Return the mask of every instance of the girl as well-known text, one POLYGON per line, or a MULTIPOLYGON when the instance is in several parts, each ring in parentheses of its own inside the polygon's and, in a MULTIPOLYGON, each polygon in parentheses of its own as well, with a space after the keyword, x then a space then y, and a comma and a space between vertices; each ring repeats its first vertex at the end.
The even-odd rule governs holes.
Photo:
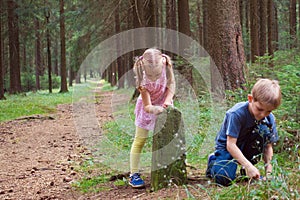
POLYGON ((140 178, 139 168, 140 154, 148 136, 149 130, 153 130, 155 125, 156 115, 162 113, 164 109, 173 104, 172 98, 173 98, 175 90, 175 81, 172 64, 170 57, 162 53, 156 49, 152 48, 146 50, 136 61, 134 65, 134 71, 136 75, 136 84, 140 94, 136 103, 135 113, 136 117, 135 121, 136 129, 135 137, 131 148, 130 157, 130 171, 131 171, 129 184, 134 188, 144 187, 144 181, 140 178))

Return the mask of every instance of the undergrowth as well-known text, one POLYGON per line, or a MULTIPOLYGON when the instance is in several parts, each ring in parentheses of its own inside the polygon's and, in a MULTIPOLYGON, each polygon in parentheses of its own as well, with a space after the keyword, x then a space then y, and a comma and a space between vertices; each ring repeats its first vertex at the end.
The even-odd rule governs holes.
MULTIPOLYGON (((258 78, 267 78, 279 80, 283 96, 282 104, 278 109, 273 112, 276 117, 278 131, 280 139, 274 148, 274 156, 272 161, 273 169, 272 177, 266 181, 237 182, 228 187, 221 187, 211 182, 208 186, 197 184, 183 186, 189 199, 197 199, 205 194, 213 199, 228 199, 228 197, 236 199, 299 199, 299 171, 300 167, 299 132, 300 126, 299 122, 300 70, 300 58, 299 53, 290 51, 291 52, 276 52, 273 58, 267 56, 258 58, 258 62, 254 65, 248 66, 246 90, 226 91, 226 98, 227 100, 226 105, 216 106, 208 93, 202 93, 197 100, 197 109, 191 106, 195 101, 175 101, 175 106, 181 111, 187 113, 184 117, 186 125, 192 124, 185 130, 188 137, 187 142, 187 161, 190 165, 198 167, 203 174, 206 166, 206 157, 213 149, 213 140, 219 128, 226 109, 241 101, 246 101, 252 87, 258 78)), ((109 139, 114 141, 113 145, 123 151, 127 152, 128 157, 134 134, 134 102, 122 110, 118 111, 119 115, 130 112, 130 120, 109 121, 104 127, 106 135, 109 139)), ((146 143, 143 153, 151 152, 151 138, 146 143)), ((151 161, 142 159, 142 163, 148 162, 145 166, 149 165, 151 161)), ((263 165, 260 163, 257 167, 263 172, 263 165)))

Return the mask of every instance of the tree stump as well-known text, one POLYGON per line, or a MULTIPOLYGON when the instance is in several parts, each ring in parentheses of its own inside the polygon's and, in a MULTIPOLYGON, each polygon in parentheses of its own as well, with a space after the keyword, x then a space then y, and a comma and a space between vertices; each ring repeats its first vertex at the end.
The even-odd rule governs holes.
POLYGON ((173 184, 180 185, 186 184, 187 180, 186 163, 185 164, 186 156, 184 125, 181 116, 181 112, 174 108, 169 108, 157 117, 153 138, 152 156, 151 175, 151 190, 154 191, 167 187, 173 184))

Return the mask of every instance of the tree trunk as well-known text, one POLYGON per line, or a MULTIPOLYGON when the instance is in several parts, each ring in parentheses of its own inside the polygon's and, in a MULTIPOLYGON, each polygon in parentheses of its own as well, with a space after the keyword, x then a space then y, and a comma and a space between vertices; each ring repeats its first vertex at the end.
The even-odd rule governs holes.
POLYGON ((59 57, 58 52, 58 47, 59 49, 58 40, 56 37, 55 40, 54 55, 55 59, 54 64, 54 74, 57 76, 59 76, 58 61, 58 55, 59 57))
MULTIPOLYGON (((125 59, 126 75, 127 84, 130 88, 131 86, 135 87, 135 83, 133 70, 130 69, 132 69, 134 64, 133 61, 134 55, 134 51, 131 51, 125 55, 125 59)), ((134 28, 133 21, 134 21, 133 18, 134 7, 132 6, 132 2, 130 2, 130 9, 128 9, 127 26, 127 30, 134 28)), ((130 35, 132 42, 133 40, 134 34, 130 35)))
POLYGON ((47 61, 48 71, 48 87, 49 93, 52 93, 52 72, 51 59, 52 61, 51 56, 51 44, 50 31, 48 26, 49 26, 50 11, 48 9, 45 14, 46 18, 46 23, 47 29, 46 33, 47 41, 47 59, 48 63, 47 61))
MULTIPOLYGON (((190 37, 191 35, 190 25, 189 10, 189 4, 188 0, 180 0, 182 1, 178 1, 178 6, 177 4, 178 10, 178 31, 190 37)), ((192 71, 193 67, 186 62, 184 62, 184 65, 178 68, 177 68, 180 72, 185 78, 189 83, 191 85, 193 85, 193 78, 192 71)), ((190 47, 191 44, 186 43, 186 41, 184 41, 180 40, 181 37, 179 37, 179 51, 180 56, 184 56, 188 51, 190 47)))
POLYGON ((244 0, 239 0, 239 10, 240 22, 242 30, 243 30, 243 26, 244 16, 244 9, 243 8, 244 4, 244 0))
MULTIPOLYGON (((188 0, 181 0, 179 1, 178 2, 178 31, 190 37, 191 35, 190 25, 189 10, 189 4, 188 0)), ((179 40, 179 49, 180 55, 183 55, 186 48, 187 48, 191 45, 189 44, 185 44, 184 41, 179 40)))
POLYGON ((298 33, 300 33, 300 0, 298 0, 298 33))
POLYGON ((3 7, 3 3, 4 2, 0 1, 0 100, 4 100, 5 99, 4 92, 4 72, 3 67, 4 69, 3 64, 3 47, 2 30, 2 23, 3 7))
POLYGON ((251 50, 251 61, 254 62, 255 62, 256 58, 259 54, 259 21, 258 4, 258 0, 250 0, 250 26, 251 50))
MULTIPOLYGON (((145 1, 137 0, 131 0, 131 4, 133 8, 133 13, 132 11, 133 17, 133 28, 139 28, 143 26, 143 20, 144 22, 143 15, 141 13, 141 12, 143 9, 143 8, 141 4, 145 1)), ((142 44, 146 41, 143 41, 139 35, 134 35, 135 41, 137 41, 138 44, 142 44)), ((134 55, 137 56, 141 56, 143 52, 143 49, 137 49, 135 50, 134 51, 134 55)))
POLYGON ((61 87, 60 91, 61 93, 66 92, 68 92, 67 83, 67 77, 66 60, 66 55, 65 38, 65 26, 64 17, 65 19, 64 12, 64 0, 60 0, 60 30, 61 48, 61 87))
POLYGON ((267 40, 266 36, 267 36, 266 26, 267 28, 267 10, 268 0, 261 0, 259 1, 260 5, 259 9, 260 11, 260 29, 259 33, 260 37, 258 38, 260 39, 259 46, 259 55, 262 56, 266 53, 267 40))
MULTIPOLYGON (((175 30, 177 30, 176 11, 176 1, 174 0, 166 0, 166 28, 169 29, 177 31, 175 30)), ((177 37, 176 37, 172 35, 167 42, 168 43, 173 44, 169 46, 171 46, 171 51, 173 51, 168 53, 170 57, 174 58, 174 54, 172 52, 177 52, 178 46, 178 44, 177 37)))
POLYGON ((290 0, 289 12, 290 24, 290 40, 291 38, 290 44, 290 48, 294 48, 296 43, 296 16, 297 18, 296 13, 296 0, 290 0))
POLYGON ((202 0, 203 10, 203 46, 206 51, 208 51, 208 30, 207 32, 208 26, 208 14, 207 12, 209 8, 208 7, 208 1, 210 0, 202 0))
MULTIPOLYGON (((208 20, 209 18, 208 27, 208 47, 209 53, 212 59, 215 63, 222 77, 225 89, 229 90, 233 90, 239 88, 244 88, 243 84, 245 83, 244 72, 245 64, 245 58, 244 51, 241 28, 240 24, 238 8, 238 0, 225 0, 221 1, 215 0, 217 1, 208 1, 208 20)), ((219 93, 225 91, 217 91, 219 87, 220 80, 215 80, 214 70, 212 73, 212 90, 219 93)))
POLYGON ((250 48, 251 50, 250 42, 251 44, 250 37, 250 17, 251 19, 250 14, 250 0, 246 0, 245 7, 245 19, 246 17, 245 22, 246 36, 248 39, 249 40, 245 40, 245 48, 250 49, 244 53, 246 53, 246 60, 249 62, 251 59, 251 52, 250 48))
POLYGON ((276 4, 274 2, 274 18, 275 24, 274 29, 273 33, 274 32, 275 48, 274 48, 276 52, 279 48, 279 27, 278 22, 279 24, 278 15, 278 9, 276 4))
MULTIPOLYGON (((146 0, 143 5, 144 15, 144 26, 147 27, 155 27, 156 23, 155 14, 155 9, 156 5, 155 4, 155 0, 146 0)), ((156 36, 156 34, 148 33, 150 32, 145 32, 146 37, 146 46, 149 47, 153 47, 157 45, 158 39, 156 36)))
POLYGON ((152 151, 151 179, 151 190, 156 191, 163 188, 167 187, 173 184, 182 185, 187 183, 187 175, 185 159, 186 159, 185 138, 184 127, 183 122, 181 116, 181 112, 173 108, 168 109, 158 116, 155 127, 154 131, 152 151))
POLYGON ((18 19, 16 12, 17 5, 15 1, 13 0, 9 0, 7 1, 8 9, 8 23, 9 43, 9 53, 10 73, 10 94, 14 94, 19 93, 22 91, 21 84, 20 69, 19 40, 18 19))
POLYGON ((273 0, 268 0, 268 12, 267 16, 268 22, 268 52, 269 55, 273 56, 274 52, 273 47, 273 34, 274 20, 273 18, 274 14, 273 5, 274 7, 273 2, 273 0))
POLYGON ((40 23, 38 18, 35 18, 35 34, 36 38, 35 43, 35 68, 36 86, 36 90, 40 90, 40 69, 42 64, 41 63, 41 39, 39 31, 40 31, 40 23))
POLYGON ((198 0, 197 3, 197 17, 198 33, 198 40, 199 44, 203 47, 203 29, 202 10, 204 9, 201 9, 200 1, 198 0))
MULTIPOLYGON (((117 35, 116 40, 117 47, 116 45, 117 51, 117 53, 118 57, 116 61, 117 65, 117 74, 118 84, 118 88, 124 88, 125 77, 122 76, 125 74, 125 71, 123 63, 122 64, 123 59, 123 55, 119 55, 122 53, 120 53, 122 48, 120 40, 121 40, 117 35)), ((119 3, 116 8, 115 17, 115 34, 117 34, 121 32, 120 17, 119 13, 120 11, 119 3)))

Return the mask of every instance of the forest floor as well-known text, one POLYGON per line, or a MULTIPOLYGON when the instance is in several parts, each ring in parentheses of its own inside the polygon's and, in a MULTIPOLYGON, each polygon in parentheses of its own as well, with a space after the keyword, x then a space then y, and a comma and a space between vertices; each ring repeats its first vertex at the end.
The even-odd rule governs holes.
MULTIPOLYGON (((24 117, 11 121, 0 123, 0 199, 38 199, 42 200, 55 199, 69 200, 74 199, 164 199, 184 199, 187 195, 184 187, 173 187, 155 192, 150 192, 150 180, 149 175, 145 174, 147 184, 145 189, 132 189, 129 185, 117 186, 111 181, 106 184, 106 190, 94 193, 82 193, 75 189, 72 185, 75 181, 80 180, 84 175, 76 169, 90 153, 88 149, 83 144, 82 139, 77 135, 74 123, 72 105, 59 105, 56 112, 49 115, 40 115, 24 117)), ((101 99, 101 103, 96 104, 96 110, 100 124, 112 119, 111 102, 111 98, 112 92, 105 92, 99 90, 97 96, 101 99)), ((204 178, 193 182, 204 184, 208 182, 204 178)), ((204 193, 199 199, 205 199, 210 198, 204 193)), ((194 174, 198 174, 197 169, 194 174)))

